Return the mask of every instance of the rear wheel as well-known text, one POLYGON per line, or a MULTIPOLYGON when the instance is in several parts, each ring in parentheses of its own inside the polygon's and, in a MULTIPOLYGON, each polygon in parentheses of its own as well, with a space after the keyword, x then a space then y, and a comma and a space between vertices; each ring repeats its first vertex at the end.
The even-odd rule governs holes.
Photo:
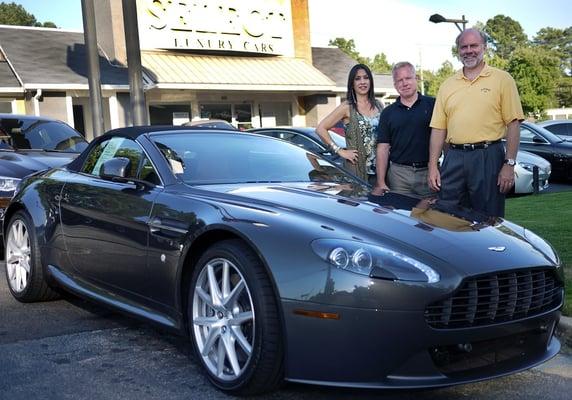
POLYGON ((208 249, 199 261, 194 271, 189 298, 188 315, 192 342, 200 361, 205 368, 212 383, 220 389, 237 394, 246 395, 260 393, 274 389, 282 380, 282 368, 283 358, 278 309, 272 287, 261 262, 251 249, 239 240, 228 240, 214 245, 208 249))
POLYGON ((25 302, 47 301, 57 298, 58 294, 47 285, 44 278, 44 272, 41 263, 41 258, 37 241, 34 230, 29 217, 24 211, 18 211, 11 219, 8 226, 5 252, 6 260, 6 275, 10 292, 18 301, 25 302))

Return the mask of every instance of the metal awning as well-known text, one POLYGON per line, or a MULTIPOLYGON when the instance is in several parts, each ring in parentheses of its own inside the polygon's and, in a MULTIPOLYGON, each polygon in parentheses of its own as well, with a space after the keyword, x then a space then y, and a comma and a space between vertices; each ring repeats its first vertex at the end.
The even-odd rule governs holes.
POLYGON ((318 70, 301 59, 281 57, 248 57, 197 55, 185 55, 166 52, 142 52, 142 63, 147 80, 152 86, 161 89, 227 90, 290 91, 331 91, 335 89, 335 83, 318 70))

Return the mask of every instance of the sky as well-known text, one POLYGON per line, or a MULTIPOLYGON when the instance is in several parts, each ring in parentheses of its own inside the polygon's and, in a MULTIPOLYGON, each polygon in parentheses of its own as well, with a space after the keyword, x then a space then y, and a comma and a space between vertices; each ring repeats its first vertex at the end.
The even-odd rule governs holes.
MULTIPOLYGON (((354 40, 357 49, 361 55, 371 57, 378 53, 384 53, 391 64, 401 61, 410 61, 418 67, 435 71, 448 59, 457 67, 461 65, 451 56, 451 48, 456 36, 459 32, 454 23, 445 23, 435 24, 428 21, 430 15, 438 13, 449 19, 461 19, 463 15, 468 22, 467 28, 478 22, 486 23, 488 19, 500 14, 508 16, 520 23, 530 39, 543 27, 564 28, 572 26, 572 0, 480 0, 468 2, 457 0, 352 0, 309 0, 311 41, 313 46, 327 46, 330 39, 341 37, 354 40)), ((81 0, 4 0, 20 4, 40 22, 52 21, 60 28, 74 30, 82 30, 81 0)))

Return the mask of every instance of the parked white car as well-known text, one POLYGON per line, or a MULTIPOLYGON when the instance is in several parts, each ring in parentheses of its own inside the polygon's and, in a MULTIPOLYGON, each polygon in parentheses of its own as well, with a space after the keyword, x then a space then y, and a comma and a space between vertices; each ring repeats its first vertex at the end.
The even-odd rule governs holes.
POLYGON ((543 158, 532 153, 523 150, 519 150, 516 159, 517 163, 515 167, 515 184, 514 193, 519 194, 531 193, 534 191, 533 182, 533 170, 534 166, 538 166, 539 174, 539 191, 546 189, 549 185, 549 179, 551 172, 551 166, 550 162, 543 158))
MULTIPOLYGON (((533 179, 533 174, 534 166, 538 166, 539 178, 539 192, 549 187, 549 180, 551 173, 551 165, 549 161, 537 155, 523 150, 518 150, 516 159, 517 163, 514 170, 515 174, 515 185, 513 194, 525 194, 534 192, 533 179)), ((438 162, 441 164, 443 160, 443 154, 438 162)))

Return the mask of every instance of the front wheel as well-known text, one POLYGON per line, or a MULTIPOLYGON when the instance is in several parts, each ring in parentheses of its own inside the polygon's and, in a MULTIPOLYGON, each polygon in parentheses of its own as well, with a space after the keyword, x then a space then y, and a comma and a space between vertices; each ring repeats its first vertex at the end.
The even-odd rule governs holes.
POLYGON ((283 354, 278 309, 272 287, 261 262, 249 247, 239 240, 229 240, 212 245, 200 259, 195 268, 189 293, 188 314, 192 342, 199 359, 205 368, 212 383, 220 389, 236 394, 245 395, 257 394, 271 390, 278 386, 282 379, 283 354))
POLYGON ((33 226, 28 215, 23 211, 17 211, 11 219, 8 226, 5 251, 6 261, 5 265, 6 269, 6 275, 9 289, 14 298, 22 302, 31 302, 52 300, 58 297, 58 293, 49 287, 44 278, 44 272, 41 263, 41 257, 38 244, 33 226))

